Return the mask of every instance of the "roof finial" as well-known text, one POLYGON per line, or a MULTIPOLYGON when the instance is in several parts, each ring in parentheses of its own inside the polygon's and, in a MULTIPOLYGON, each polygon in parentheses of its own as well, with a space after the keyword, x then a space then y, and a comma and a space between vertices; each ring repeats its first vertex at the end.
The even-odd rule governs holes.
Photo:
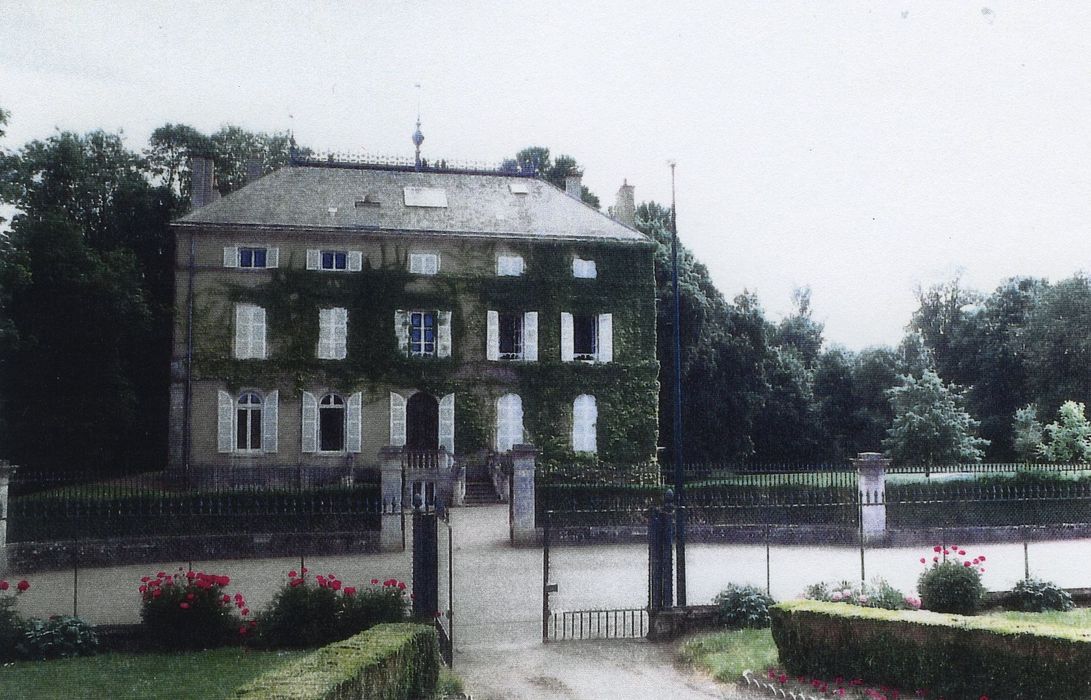
POLYGON ((416 83, 417 95, 418 99, 417 110, 416 130, 411 137, 416 149, 415 156, 415 167, 419 170, 422 164, 420 152, 421 146, 424 140, 424 136, 421 130, 420 107, 420 83, 416 83))

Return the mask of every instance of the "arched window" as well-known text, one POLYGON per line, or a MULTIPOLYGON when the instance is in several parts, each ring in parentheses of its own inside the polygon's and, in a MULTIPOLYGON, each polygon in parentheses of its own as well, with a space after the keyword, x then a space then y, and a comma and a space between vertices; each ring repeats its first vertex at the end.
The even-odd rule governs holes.
POLYGON ((236 451, 260 451, 262 447, 262 400, 255 392, 242 393, 236 404, 236 451))
POLYGON ((507 394, 497 399, 496 449, 500 452, 510 451, 515 444, 520 444, 524 443, 523 418, 523 410, 520 396, 513 394, 507 394))
POLYGON ((574 452, 588 452, 593 453, 597 452, 597 440, 596 436, 597 422, 597 406, 595 397, 588 395, 580 395, 574 400, 573 407, 572 448, 574 452))
POLYGON ((323 397, 319 403, 319 450, 325 452, 339 452, 345 449, 345 402, 340 396, 331 393, 323 397))

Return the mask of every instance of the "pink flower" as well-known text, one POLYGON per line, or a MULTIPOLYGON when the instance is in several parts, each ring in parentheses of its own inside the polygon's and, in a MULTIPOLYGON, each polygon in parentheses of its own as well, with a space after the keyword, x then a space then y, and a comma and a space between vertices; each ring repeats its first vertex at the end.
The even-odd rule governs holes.
POLYGON ((179 607, 184 610, 190 608, 190 604, 186 602, 181 602, 180 604, 179 602, 179 607))
POLYGON ((958 553, 961 556, 965 556, 966 554, 965 550, 959 550, 958 553))
POLYGON ((970 568, 972 565, 971 563, 967 561, 968 562, 963 562, 964 567, 970 568))
POLYGON ((922 564, 926 564, 926 560, 923 556, 921 559, 920 557, 920 563, 922 564))
POLYGON ((24 579, 19 581, 17 585, 17 589, 19 592, 23 592, 29 589, 30 585, 27 580, 24 579))
POLYGON ((938 553, 942 551, 942 547, 937 545, 933 549, 934 552, 938 553))
POLYGON ((986 557, 983 555, 982 554, 979 558, 980 561, 982 562, 986 561, 986 557))

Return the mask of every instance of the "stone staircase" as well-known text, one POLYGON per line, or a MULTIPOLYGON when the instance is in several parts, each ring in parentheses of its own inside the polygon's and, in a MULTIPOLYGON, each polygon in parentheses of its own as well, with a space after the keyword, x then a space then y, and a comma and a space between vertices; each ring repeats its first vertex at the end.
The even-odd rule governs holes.
POLYGON ((485 465, 476 464, 466 466, 466 487, 464 505, 469 506, 492 505, 500 502, 487 469, 485 465))

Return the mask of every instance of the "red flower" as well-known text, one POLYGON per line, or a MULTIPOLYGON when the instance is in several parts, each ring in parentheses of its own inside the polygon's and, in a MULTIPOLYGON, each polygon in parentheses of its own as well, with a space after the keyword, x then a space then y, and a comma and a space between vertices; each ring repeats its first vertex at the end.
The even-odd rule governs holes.
POLYGON ((0 591, 5 591, 9 589, 9 583, 5 580, 0 580, 0 591))
POLYGON ((182 602, 178 604, 181 609, 189 609, 190 607, 189 603, 185 602, 182 602))
POLYGON ((983 555, 982 554, 979 558, 980 561, 982 562, 986 561, 986 557, 983 555))
POLYGON ((371 584, 376 585, 380 582, 379 581, 377 578, 373 578, 372 580, 371 578, 371 584))
POLYGON ((301 570, 302 574, 306 574, 308 571, 309 570, 305 567, 301 567, 301 570))
POLYGON ((245 626, 240 626, 239 629, 239 634, 241 635, 245 635, 247 631, 247 627, 245 626))
POLYGON ((294 569, 288 573, 289 578, 295 578, 297 577, 297 573, 294 569))
POLYGON ((938 553, 942 551, 942 547, 937 545, 933 549, 934 552, 938 553))
POLYGON ((249 608, 243 608, 241 612, 242 616, 248 616, 250 612, 249 608))
POLYGON ((18 591, 23 592, 29 589, 30 585, 28 581, 24 579, 20 580, 17 586, 18 591))
POLYGON ((966 554, 965 550, 959 550, 958 553, 961 556, 965 556, 966 554))
POLYGON ((162 590, 158 588, 156 588, 152 593, 152 597, 154 598, 158 598, 162 595, 162 590))
POLYGON ((353 597, 356 592, 356 588, 351 586, 344 589, 344 595, 348 597, 353 597))
POLYGON ((225 594, 224 594, 221 599, 223 603, 229 603, 231 599, 229 595, 225 594))
POLYGON ((926 564, 926 559, 922 557, 921 559, 920 557, 920 563, 922 564, 926 564))
POLYGON ((191 570, 187 571, 185 575, 187 579, 191 580, 195 578, 196 574, 191 570))
POLYGON ((342 586, 342 582, 338 580, 333 580, 330 585, 333 590, 340 590, 342 586))
POLYGON ((147 586, 143 585, 142 584, 139 588, 139 592, 142 594, 147 592, 147 586))
POLYGON ((934 563, 938 563, 939 561, 939 557, 933 557, 933 561, 934 563))
POLYGON ((968 562, 963 562, 964 567, 971 567, 972 565, 971 563, 967 561, 968 562))

